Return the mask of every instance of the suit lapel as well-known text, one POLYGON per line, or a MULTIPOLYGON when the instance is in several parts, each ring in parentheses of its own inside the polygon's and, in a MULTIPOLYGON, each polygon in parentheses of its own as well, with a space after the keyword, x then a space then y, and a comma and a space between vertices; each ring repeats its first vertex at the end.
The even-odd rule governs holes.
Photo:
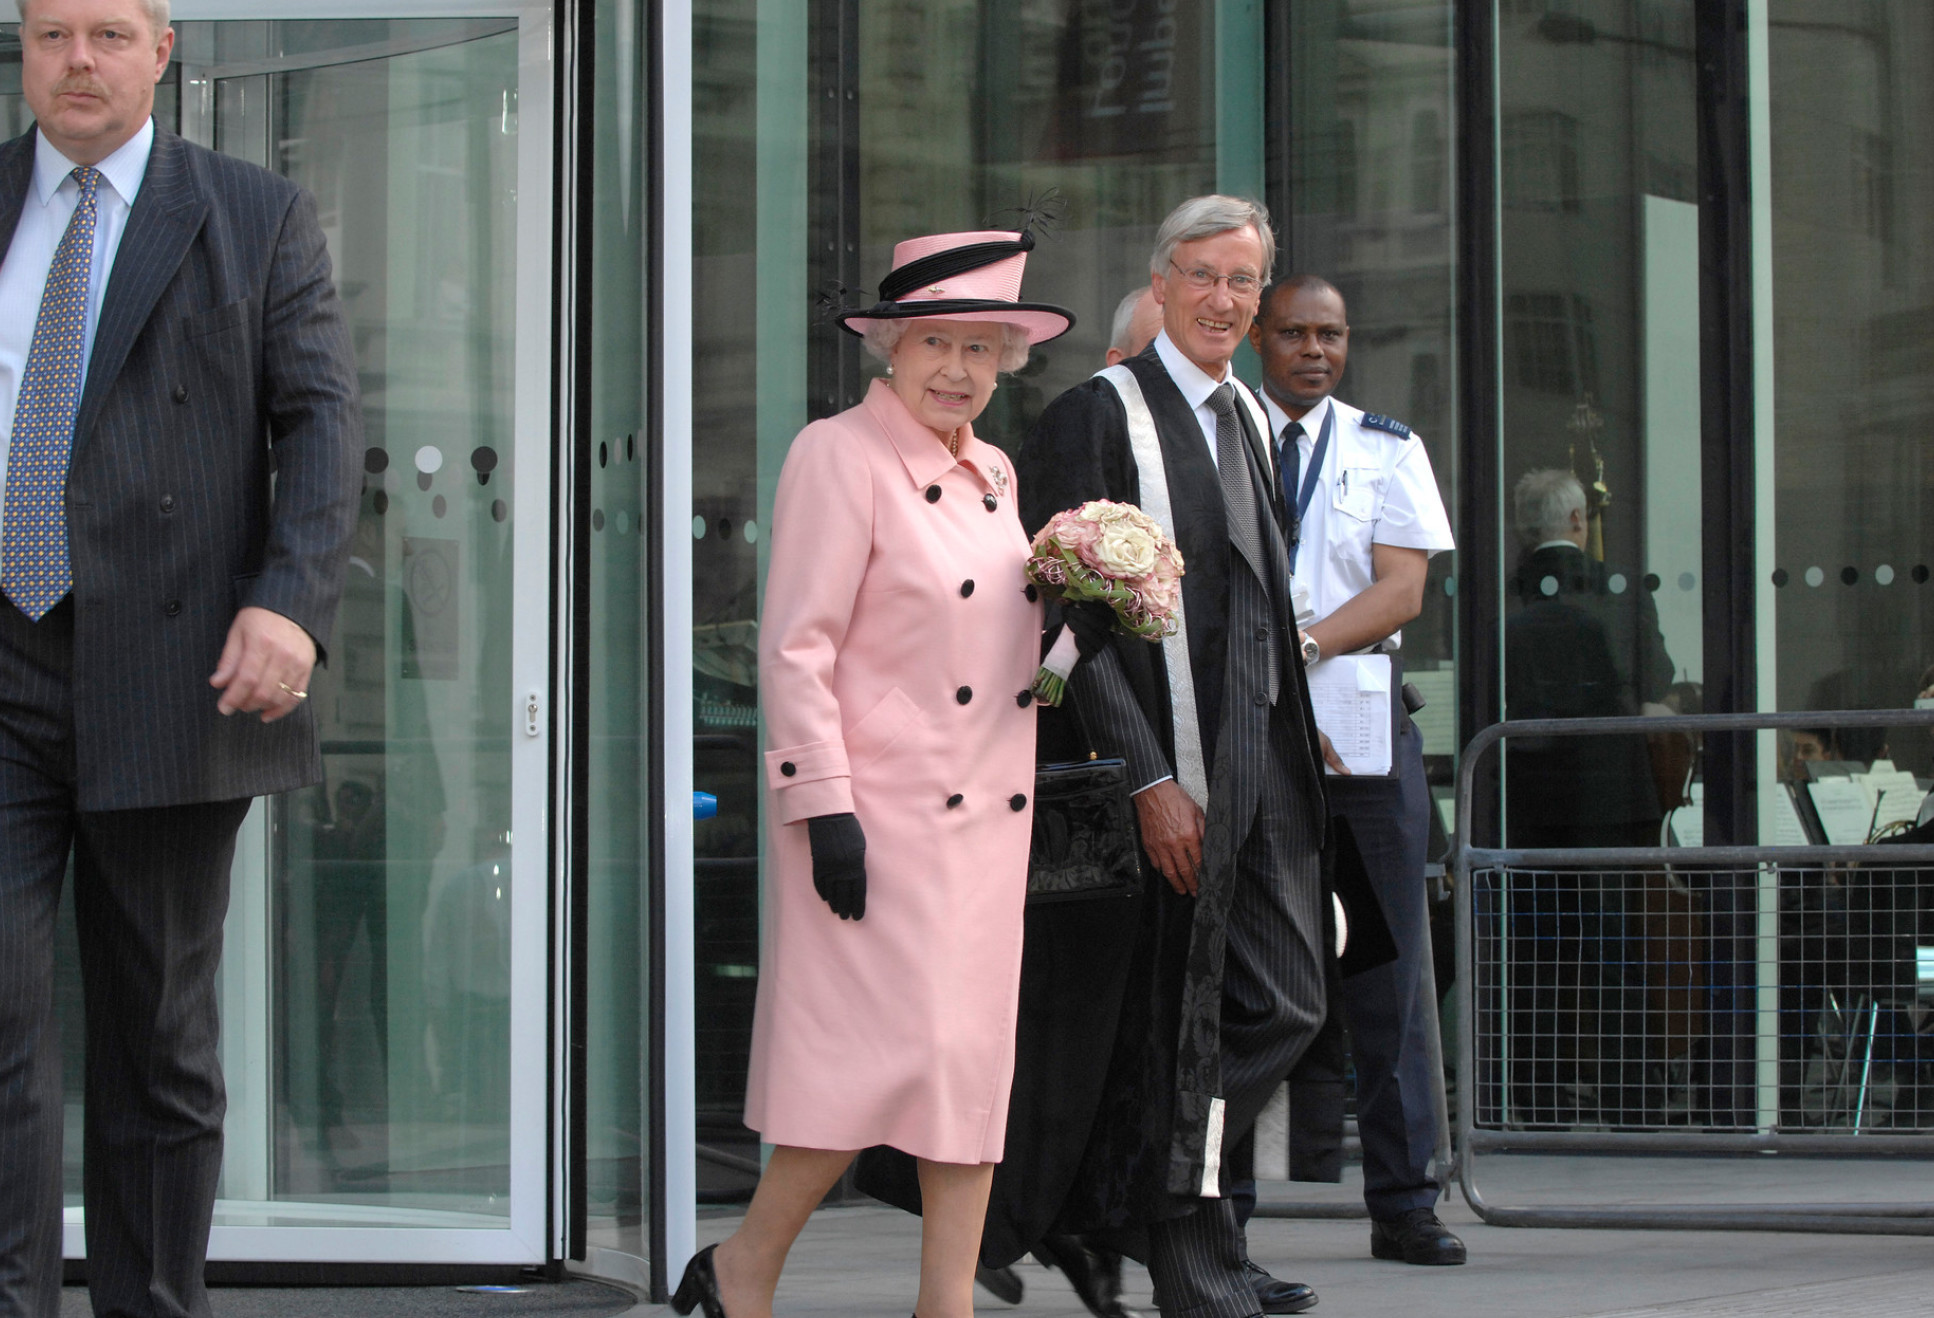
POLYGON ((8 251, 31 183, 36 147, 34 130, 0 145, 0 259, 8 251))
POLYGON ((86 443, 106 392, 113 386, 132 347, 199 232, 208 212, 208 201, 199 195, 188 169, 186 149, 180 137, 157 128, 147 171, 126 225, 109 279, 89 364, 75 434, 76 451, 86 443))

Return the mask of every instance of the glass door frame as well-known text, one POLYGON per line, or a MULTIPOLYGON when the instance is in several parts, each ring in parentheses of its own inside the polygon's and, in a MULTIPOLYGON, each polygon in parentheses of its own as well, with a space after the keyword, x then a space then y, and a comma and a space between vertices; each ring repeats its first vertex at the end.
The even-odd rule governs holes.
POLYGON ((628 1284, 663 1304, 672 1279, 697 1248, 697 1164, 695 1000, 692 513, 693 415, 692 0, 632 0, 642 41, 643 96, 650 123, 636 147, 645 184, 645 426, 641 437, 645 487, 639 531, 645 543, 646 690, 641 704, 647 768, 643 919, 647 964, 639 1086, 645 1103, 645 1257, 589 1242, 588 1183, 588 863, 581 833, 588 828, 593 694, 589 663, 592 497, 590 476, 599 442, 591 424, 593 267, 595 115, 614 112, 610 89, 598 87, 595 41, 617 35, 594 31, 594 0, 561 0, 557 7, 557 178, 569 181, 556 197, 559 442, 556 449, 557 673, 567 706, 559 710, 553 861, 557 884, 553 984, 559 1028, 554 1058, 555 1177, 551 1192, 555 1255, 578 1273, 628 1284))
MULTIPOLYGON (((515 719, 510 755, 513 788, 509 1124, 510 1208, 503 1227, 390 1226, 408 1213, 380 1209, 386 1225, 359 1225, 370 1210, 289 1200, 286 1206, 308 1221, 334 1218, 336 1226, 213 1226, 209 1247, 210 1262, 280 1263, 541 1265, 559 1257, 550 1196, 555 1118, 550 1080, 556 1063, 552 1022, 553 869, 551 865, 555 688, 552 639, 558 626, 553 479, 555 424, 553 373, 554 67, 553 6, 546 0, 300 0, 176 0, 172 21, 445 18, 516 18, 518 25, 518 128, 513 435, 519 504, 536 511, 528 531, 513 538, 513 597, 543 617, 513 629, 508 720, 515 719)), ((269 1006, 269 931, 263 890, 270 844, 267 803, 258 801, 243 825, 236 862, 236 894, 222 976, 260 1008, 225 1022, 223 1056, 231 1064, 229 1141, 266 1139, 266 1107, 274 1015, 269 1006)), ((85 1256, 79 1210, 70 1210, 63 1235, 68 1258, 85 1256)), ((303 67, 295 58, 276 71, 303 67)))

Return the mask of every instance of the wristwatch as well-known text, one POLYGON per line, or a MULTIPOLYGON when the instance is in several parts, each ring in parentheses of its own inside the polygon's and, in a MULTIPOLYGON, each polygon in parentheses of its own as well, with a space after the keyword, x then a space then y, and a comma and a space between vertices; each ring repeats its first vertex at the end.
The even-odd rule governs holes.
POLYGON ((1305 632, 1300 634, 1300 652, 1305 667, 1311 666, 1320 660, 1321 656, 1320 646, 1314 638, 1305 632))

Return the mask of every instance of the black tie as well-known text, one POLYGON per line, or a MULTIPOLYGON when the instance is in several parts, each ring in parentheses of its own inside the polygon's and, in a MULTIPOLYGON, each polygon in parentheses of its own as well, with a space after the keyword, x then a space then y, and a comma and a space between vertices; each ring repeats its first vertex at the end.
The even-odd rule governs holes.
POLYGON ((1301 457, 1299 440, 1306 433, 1299 421, 1290 421, 1281 432, 1278 468, 1280 475, 1285 506, 1293 520, 1298 512, 1297 502, 1301 481, 1301 457))
POLYGON ((1278 467, 1282 488, 1289 543, 1290 562, 1293 571, 1300 542, 1300 518, 1299 497, 1301 481, 1301 457, 1299 441, 1306 433, 1299 421, 1290 421, 1281 432, 1278 467))

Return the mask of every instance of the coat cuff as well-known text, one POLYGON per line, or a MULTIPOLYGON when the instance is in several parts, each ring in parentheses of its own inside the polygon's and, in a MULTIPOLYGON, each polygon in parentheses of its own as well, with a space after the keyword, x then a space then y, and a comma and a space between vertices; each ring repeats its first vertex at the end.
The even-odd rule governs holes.
POLYGON ((832 740, 767 751, 765 757, 767 782, 781 822, 790 823, 824 814, 853 812, 850 770, 843 740, 832 740))

